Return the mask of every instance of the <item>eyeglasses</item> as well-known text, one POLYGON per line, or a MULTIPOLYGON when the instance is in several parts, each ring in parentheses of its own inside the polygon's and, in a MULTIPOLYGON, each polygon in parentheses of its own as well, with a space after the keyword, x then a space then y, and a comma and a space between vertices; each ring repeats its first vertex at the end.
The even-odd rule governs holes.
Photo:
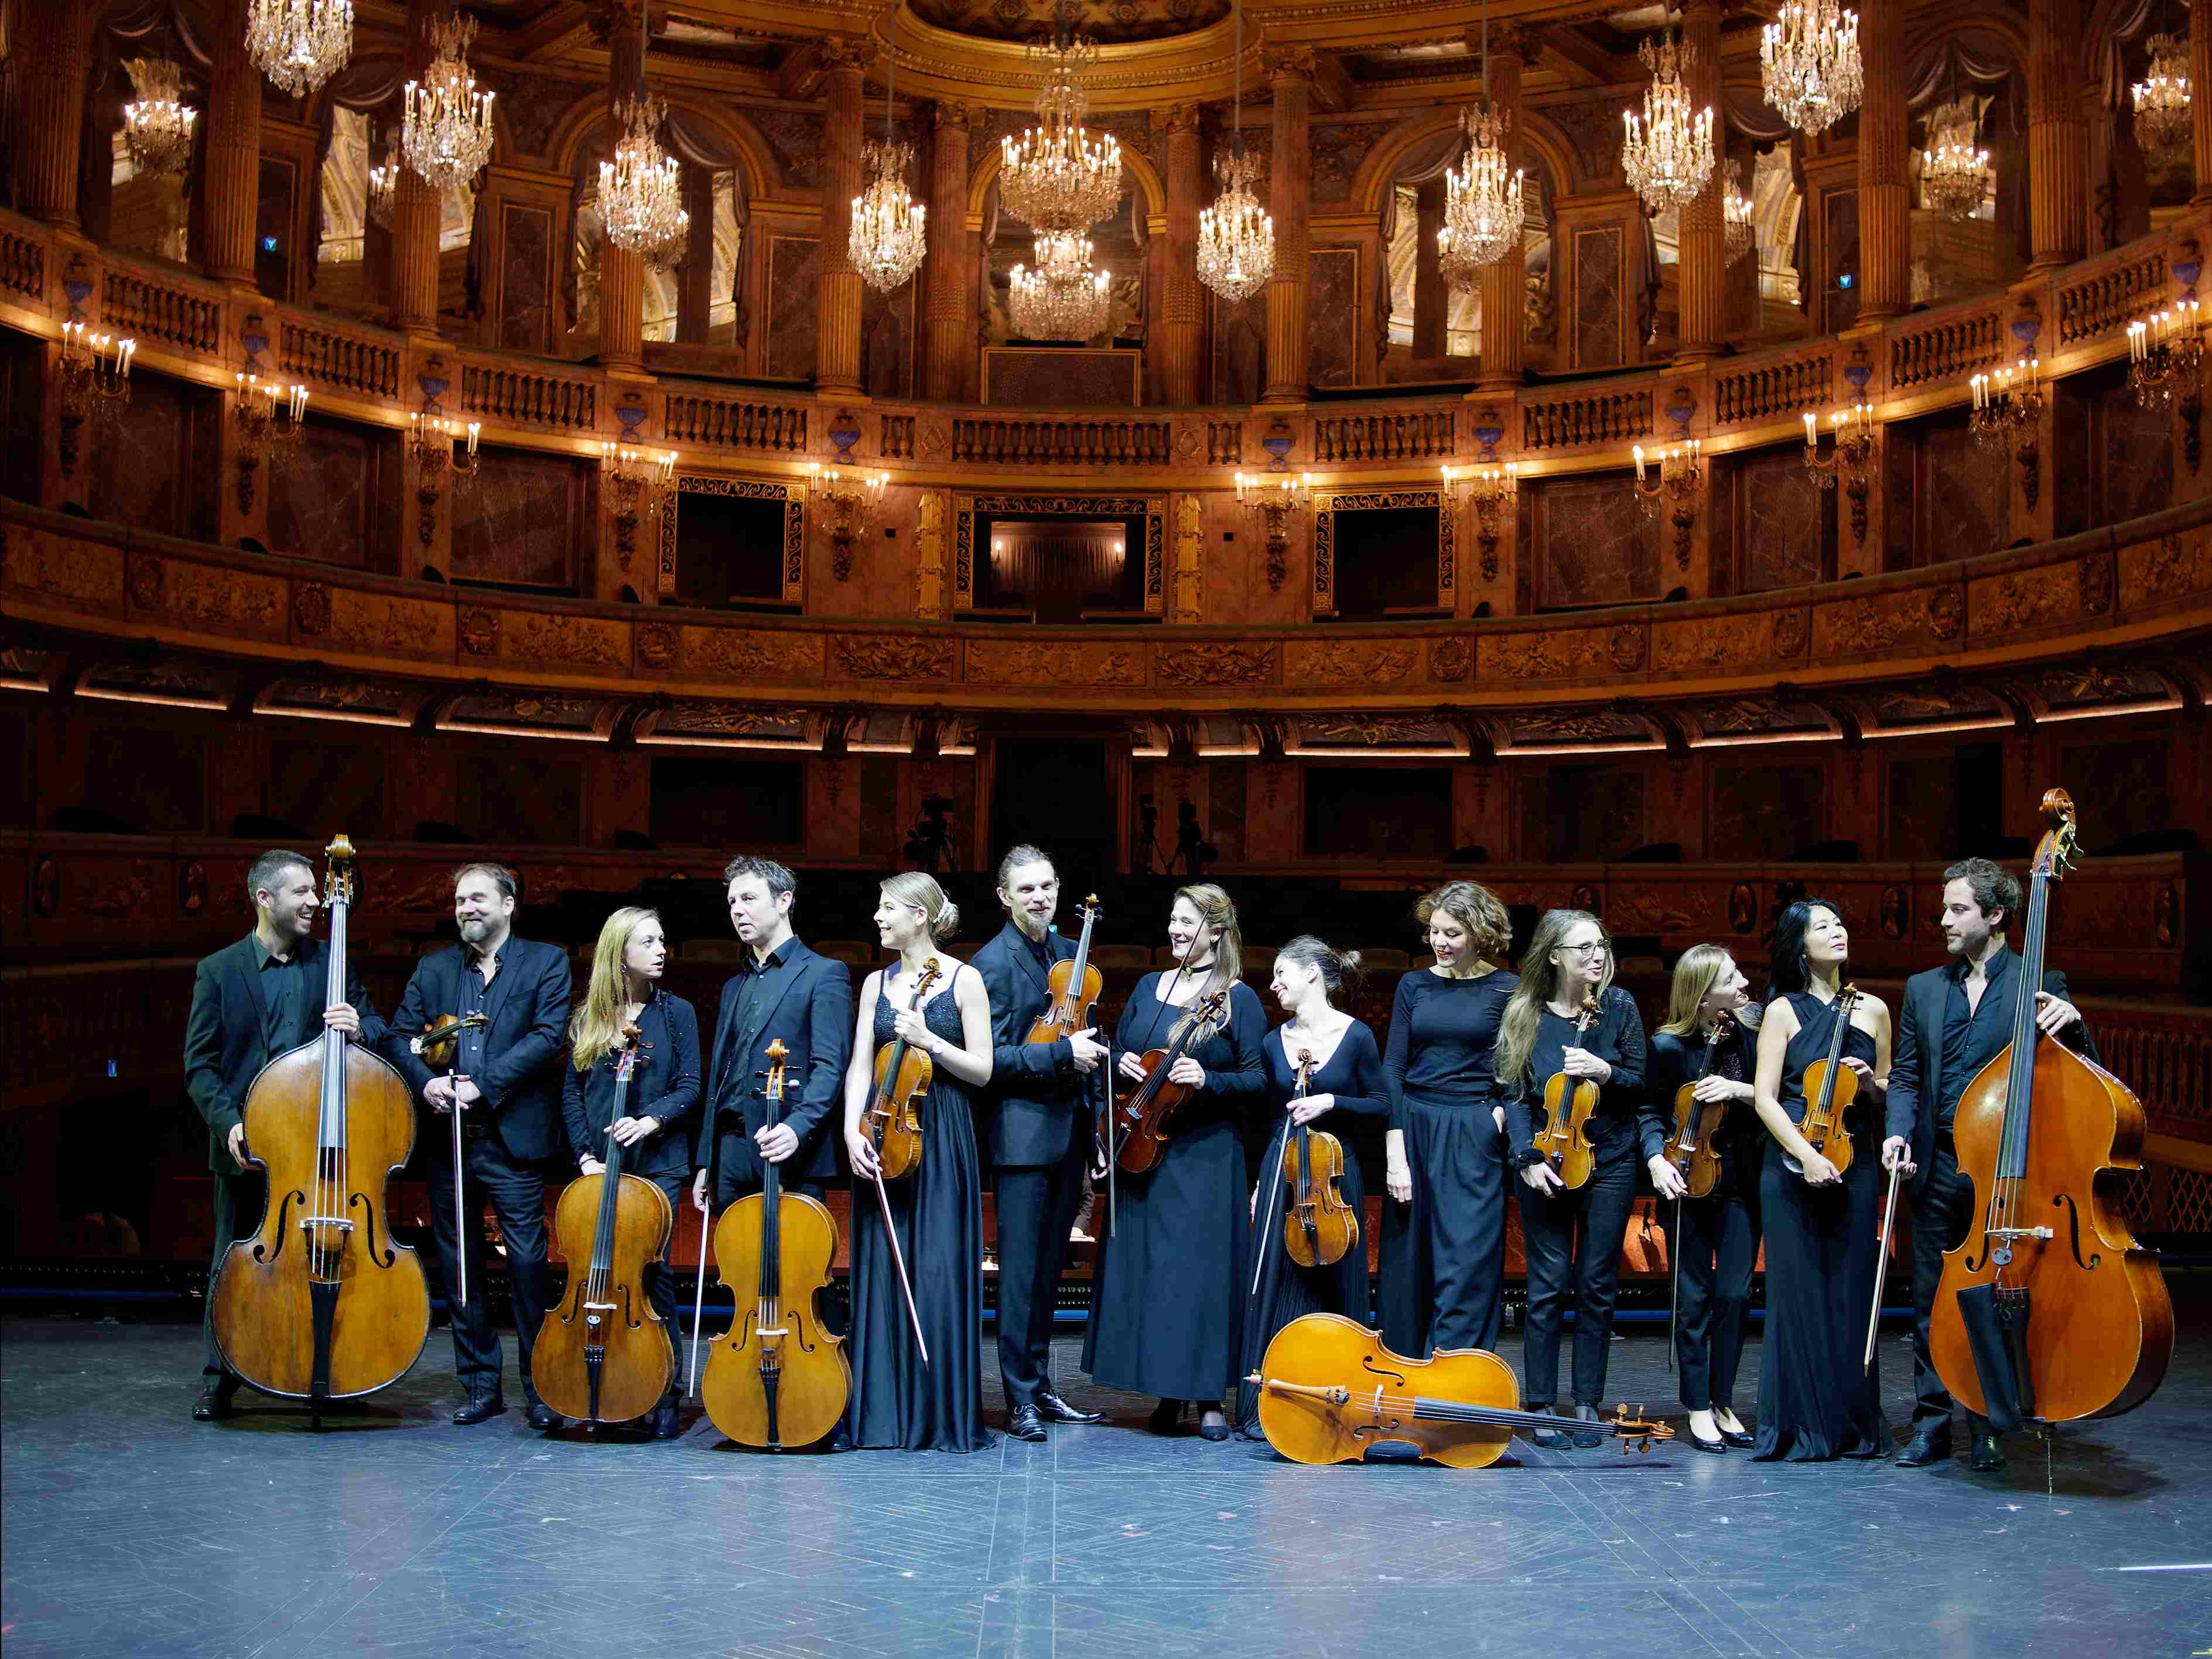
POLYGON ((1578 945, 1567 945, 1561 947, 1565 952, 1586 957, 1604 956, 1609 951, 1610 941, 1601 938, 1597 940, 1578 945))

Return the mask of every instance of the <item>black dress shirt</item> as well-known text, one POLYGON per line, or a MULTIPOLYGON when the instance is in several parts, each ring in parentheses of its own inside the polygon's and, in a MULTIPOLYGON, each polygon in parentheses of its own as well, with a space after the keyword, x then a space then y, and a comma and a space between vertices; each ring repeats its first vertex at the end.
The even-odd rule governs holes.
POLYGON ((2007 948, 2000 947, 1984 965, 1987 981, 1978 1005, 1970 1006, 1964 982, 1968 964, 1962 959, 1946 965, 1948 977, 1942 1036, 1942 1060, 1936 1122, 1940 1130, 1950 1129, 1959 1101, 1981 1069, 2010 1042, 2013 1000, 1996 994, 2002 979, 2016 972, 2017 957, 2007 948))

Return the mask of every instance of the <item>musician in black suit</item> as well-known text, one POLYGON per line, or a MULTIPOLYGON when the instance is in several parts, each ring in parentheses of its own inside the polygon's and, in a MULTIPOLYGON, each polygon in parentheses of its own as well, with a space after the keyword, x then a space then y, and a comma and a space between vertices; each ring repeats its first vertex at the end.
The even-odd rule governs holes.
POLYGON ((465 1204, 470 1220, 465 1238, 457 1239, 450 1127, 441 1115, 427 1138, 434 1233, 446 1279, 459 1379, 467 1395, 453 1419, 465 1426, 503 1413, 502 1352, 483 1292, 482 1211, 488 1197, 500 1224, 509 1275, 528 1420, 534 1429, 558 1428, 562 1419, 538 1399, 532 1380, 531 1353, 550 1301, 544 1185, 550 1175, 566 1175, 569 1152, 562 1116, 563 1066, 572 981, 566 954, 559 946, 517 939, 512 932, 518 890, 514 872, 494 863, 465 865, 454 876, 454 907, 462 943, 418 962, 386 1038, 386 1053, 434 1113, 465 1112, 465 1204), (490 1024, 461 1033, 453 1078, 434 1074, 409 1042, 441 1017, 482 1012, 490 1024), (471 1295, 465 1307, 459 1299, 459 1249, 466 1249, 471 1295))
POLYGON ((1054 930, 1060 882, 1047 854, 1023 844, 1006 852, 999 866, 997 893, 1010 918, 1001 931, 971 958, 987 988, 994 1027, 994 1066, 981 1114, 994 1182, 998 1264, 998 1352, 1012 1436, 1033 1443, 1046 1439, 1045 1421, 1092 1424, 1101 1419, 1069 1406, 1051 1386, 1050 1354, 1054 1297, 1094 1140, 1090 1079, 1109 1052, 1089 1026, 1047 1045, 1025 1042, 1029 1027, 1050 1005, 1049 978, 1053 964, 1074 957, 1077 945, 1054 930))
MULTIPOLYGON (((313 868, 304 854, 273 848, 256 859, 246 883, 257 918, 252 933, 198 963, 185 1042, 185 1087, 209 1130, 209 1167, 214 1174, 214 1243, 210 1288, 231 1245, 258 1227, 265 1198, 265 1177, 250 1166, 241 1109, 253 1082, 267 1062, 333 1028, 374 1047, 386 1030, 349 966, 345 1000, 324 1006, 327 974, 326 946, 311 933, 320 905, 313 868)), ((224 1365, 212 1329, 213 1294, 207 1298, 204 1389, 192 1416, 202 1422, 228 1418, 240 1379, 224 1365)))
MULTIPOLYGON (((1883 1167, 1901 1170, 1911 1184, 1916 1396, 1911 1440, 1895 1460, 1902 1467, 1923 1467, 1949 1460, 1953 1400, 1929 1362, 1929 1322, 1947 1250, 1957 1248, 1971 1227, 1978 1195, 1959 1175, 1952 1133, 1954 1113, 1979 1070, 2010 1044, 2021 975, 2019 959, 2007 945, 2007 928, 2021 911, 2022 895, 2019 880, 1990 860, 1970 857, 1946 869, 1942 925, 1952 962, 1913 975, 1906 984, 1887 1099, 1883 1167)), ((2064 974, 2047 970, 2037 995, 2036 1026, 2094 1060, 2097 1053, 2081 1013, 2069 1001, 2064 974)), ((1987 1421, 1970 1412, 1971 1468, 1985 1473, 2005 1468, 2002 1449, 1987 1421)))

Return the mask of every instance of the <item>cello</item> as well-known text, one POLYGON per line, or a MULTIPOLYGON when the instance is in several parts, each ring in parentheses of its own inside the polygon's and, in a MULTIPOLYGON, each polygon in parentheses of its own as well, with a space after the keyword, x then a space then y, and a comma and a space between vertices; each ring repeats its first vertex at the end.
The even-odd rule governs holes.
MULTIPOLYGON (((1485 1468, 1506 1455, 1514 1431, 1558 1431, 1562 1418, 1517 1409, 1521 1384, 1511 1367, 1487 1350, 1441 1350, 1428 1359, 1410 1359, 1384 1347, 1377 1333, 1343 1316, 1325 1312, 1305 1315, 1286 1325, 1270 1343, 1259 1370, 1245 1379, 1257 1386, 1261 1428, 1274 1450, 1294 1462, 1318 1464, 1358 1461, 1372 1445, 1392 1443, 1411 1446, 1422 1456, 1452 1468, 1485 1468)), ((1648 1452, 1652 1443, 1673 1438, 1673 1430, 1624 1405, 1601 1425, 1628 1449, 1648 1452)))
MULTIPOLYGON (((1841 1062, 1841 1054, 1860 993, 1855 984, 1843 984, 1836 999, 1835 1020, 1826 1055, 1808 1066, 1802 1083, 1805 1108, 1796 1127, 1812 1149, 1829 1159, 1839 1176, 1850 1168, 1854 1156, 1853 1139, 1844 1122, 1844 1114, 1856 1100, 1859 1087, 1857 1075, 1841 1062)), ((1784 1164, 1791 1173, 1802 1175, 1802 1168, 1794 1156, 1784 1153, 1784 1164)))
POLYGON ((1083 922, 1075 956, 1053 964, 1048 974, 1049 1003, 1032 1023, 1024 1039, 1024 1045, 1049 1044, 1090 1028, 1096 1003, 1103 991, 1103 979, 1098 969, 1089 963, 1089 952, 1100 906, 1096 895, 1087 896, 1082 906, 1083 922))
MULTIPOLYGON (((1359 1223, 1337 1186, 1344 1169, 1342 1143, 1331 1133, 1312 1131, 1308 1124, 1285 1131, 1282 1158, 1284 1180, 1289 1189, 1284 1224, 1286 1252, 1302 1267, 1334 1265, 1359 1242, 1359 1223)), ((1296 1093, 1301 1100, 1307 1096, 1315 1062, 1310 1050, 1300 1049, 1296 1093)))
MULTIPOLYGON (((580 1176, 564 1188, 556 1206, 554 1231, 572 1266, 562 1301, 546 1313, 533 1352, 533 1378, 545 1403, 567 1418, 595 1423, 627 1422, 650 1412, 667 1392, 676 1367, 672 1339, 647 1294, 643 1278, 649 1264, 664 1259, 672 1228, 672 1206, 654 1182, 622 1170, 626 1147, 609 1134, 601 1173, 580 1176), (575 1244, 588 1235, 592 1243, 581 1272, 575 1271, 575 1244)), ((623 1118, 639 1047, 637 1027, 624 1025, 617 1053, 613 1122, 623 1118)))
POLYGON ((1946 1254, 1929 1324, 1929 1355, 1939 1377, 1965 1406, 1999 1430, 2118 1415, 2144 1403, 2164 1379, 2174 1340, 2172 1302, 2154 1255, 2137 1244, 2117 1202, 2119 1170, 2138 1170, 2146 1120, 2138 1097, 2119 1080, 2039 1030, 2035 1018, 2047 946, 2049 885, 2073 860, 2076 829, 2073 804, 2064 789, 2051 789, 2040 802, 2046 829, 2033 858, 2010 1042, 1969 1083, 1956 1108, 1953 1129, 1959 1175, 1971 1183, 1979 1210, 1963 1242, 1946 1254))
MULTIPOLYGON (((900 1179, 913 1173, 922 1158, 922 1137, 918 1103, 933 1085, 934 1063, 928 1053, 900 1036, 884 1046, 876 1056, 872 1097, 862 1115, 862 1127, 875 1148, 883 1180, 900 1179)), ((941 971, 938 959, 932 956, 919 972, 907 1010, 910 1014, 920 1009, 941 971)))
MULTIPOLYGON (((1593 1079, 1572 1079, 1563 1071, 1547 1080, 1544 1098, 1545 1121, 1532 1140, 1565 1189, 1579 1188, 1589 1182, 1595 1169, 1595 1153, 1588 1134, 1588 1125, 1600 1101, 1600 1087, 1593 1079)), ((1599 1014, 1595 992, 1587 991, 1573 1026, 1577 1037, 1586 1033, 1599 1014)))
MULTIPOLYGON (((713 1244, 722 1282, 736 1296, 741 1285, 757 1288, 757 1302, 710 1350, 701 1396, 709 1419, 733 1443, 775 1451, 811 1444, 829 1435, 846 1410, 852 1381, 842 1339, 826 1333, 817 1297, 830 1285, 837 1239, 835 1223, 825 1206, 810 1196, 782 1191, 780 1164, 764 1163, 763 1190, 732 1203, 716 1228, 713 1244)), ((764 1094, 768 1127, 780 1121, 787 1051, 780 1039, 769 1042, 764 1094)))
MULTIPOLYGON (((430 1311, 427 1279, 415 1249, 392 1242, 386 1207, 386 1184, 412 1152, 415 1127, 413 1095, 395 1067, 339 1030, 326 1028, 315 1039, 270 1061, 254 1079, 242 1109, 248 1161, 265 1172, 268 1198, 258 1231, 229 1247, 209 1290, 211 1326, 224 1363, 246 1382, 269 1395, 307 1400, 316 1425, 327 1401, 372 1394, 405 1376, 427 1342, 430 1311)), ((347 1000, 347 919, 354 891, 354 848, 342 833, 329 846, 326 1006, 347 1000)))
POLYGON ((1723 1037, 1733 1016, 1726 1012, 1717 1014, 1707 1030, 1705 1050, 1696 1078, 1677 1089, 1673 1105, 1673 1129, 1665 1144, 1664 1156, 1686 1182, 1687 1198, 1701 1199, 1710 1195, 1717 1185, 1721 1170, 1717 1139, 1727 1116, 1729 1103, 1725 1100, 1701 1103, 1696 1097, 1696 1085, 1713 1072, 1723 1037))
POLYGON ((1148 1049, 1139 1059, 1146 1075, 1125 1100, 1115 1101, 1110 1089, 1097 1121, 1097 1145, 1108 1150, 1107 1164, 1129 1174, 1143 1174, 1158 1165, 1169 1137, 1164 1127, 1166 1118, 1196 1091, 1192 1087, 1170 1082, 1168 1074, 1201 1026, 1221 1018, 1229 994, 1225 987, 1196 1000, 1189 1008, 1181 1032, 1166 1048, 1148 1049))

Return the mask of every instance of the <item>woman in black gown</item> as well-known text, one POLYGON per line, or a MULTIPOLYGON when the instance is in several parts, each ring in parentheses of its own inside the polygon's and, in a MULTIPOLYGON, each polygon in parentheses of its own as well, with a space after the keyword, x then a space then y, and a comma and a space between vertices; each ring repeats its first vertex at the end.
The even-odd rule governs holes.
POLYGON ((1733 1410, 1732 1395, 1743 1346, 1744 1314, 1756 1266, 1760 1235, 1758 1188, 1765 1133, 1756 1114, 1750 1078, 1760 1009, 1749 1001, 1747 980, 1728 951, 1717 945, 1697 945, 1685 952, 1673 971, 1668 1021, 1650 1036, 1646 1108, 1640 1121, 1642 1149, 1662 1202, 1674 1202, 1677 1224, 1668 1230, 1677 1276, 1674 1340, 1681 1402, 1689 1411, 1689 1439, 1697 1450, 1716 1453, 1755 1443, 1733 1410), (1718 1158, 1718 1177, 1710 1194, 1687 1198, 1685 1181, 1664 1156, 1678 1090, 1692 1083, 1705 1107, 1724 1102, 1727 1113, 1712 1143, 1718 1158))
MULTIPOLYGON (((1364 1188, 1351 1119, 1385 1119, 1389 1110, 1377 1046, 1367 1026, 1333 1006, 1334 995, 1350 996, 1361 972, 1358 952, 1339 952, 1312 935, 1291 939, 1276 956, 1271 992, 1291 1018, 1261 1041, 1270 1097, 1284 1111, 1259 1165, 1253 1208, 1253 1249, 1258 1287, 1247 1305, 1242 1350, 1247 1371, 1258 1365, 1273 1336, 1294 1318, 1325 1310, 1368 1322, 1367 1243, 1364 1218, 1364 1188), (1297 1127, 1308 1124, 1334 1133, 1343 1145, 1339 1191, 1363 1231, 1338 1263, 1306 1268, 1290 1257, 1285 1241, 1289 1188, 1279 1174, 1286 1142, 1297 1127), (1302 1053, 1314 1060, 1304 1099, 1297 1097, 1297 1060, 1302 1053)), ((1238 1433, 1260 1439, 1257 1388, 1240 1382, 1238 1433)))
MULTIPOLYGON (((1199 883, 1176 890, 1167 933, 1181 967, 1139 981, 1118 1024, 1119 1088, 1126 1091, 1144 1076, 1139 1058, 1147 1049, 1169 1048, 1193 1018, 1191 1006, 1216 990, 1228 992, 1221 1019, 1200 1022, 1170 1079, 1197 1090, 1167 1121, 1170 1134, 1158 1164, 1143 1175, 1115 1172, 1111 1220, 1099 1243, 1084 1366, 1101 1384, 1160 1397, 1148 1425, 1158 1433, 1173 1433, 1190 1401, 1200 1407, 1200 1434, 1213 1441, 1229 1436, 1221 1401, 1241 1376, 1240 1340, 1250 1266, 1245 1246, 1250 1190, 1240 1130, 1242 1121, 1259 1108, 1267 1085, 1260 1050, 1265 1020, 1257 996, 1241 982, 1241 937, 1234 907, 1219 886, 1199 883)), ((1103 1147, 1096 1173, 1104 1192, 1103 1147)))
POLYGON ((846 1079, 844 1133, 854 1173, 852 1210, 849 1438, 854 1447, 973 1451, 992 1443, 982 1420, 981 1347, 981 1178, 969 1091, 988 1082, 993 1068, 993 1024, 981 976, 937 948, 957 927, 958 910, 930 875, 908 871, 884 880, 875 920, 882 944, 899 955, 896 965, 869 975, 859 998, 856 1034, 846 1079), (934 1079, 920 1108, 923 1151, 914 1173, 884 1186, 929 1356, 925 1367, 917 1349, 873 1180, 878 1164, 861 1119, 872 1091, 875 1055, 898 1036, 931 1054, 934 1079), (910 1006, 924 965, 934 961, 939 971, 918 1011, 910 1006))
POLYGON ((1404 975, 1397 988, 1382 1067, 1389 1104, 1379 1301, 1385 1346, 1408 1357, 1424 1358, 1438 1348, 1495 1348, 1501 1323, 1506 1194, 1503 1108, 1494 1097, 1492 1052, 1506 1000, 1519 981, 1497 965, 1510 945, 1510 924, 1502 903, 1479 884, 1455 880, 1429 893, 1415 909, 1437 962, 1404 975))
POLYGON ((1766 1152, 1760 1184, 1767 1273, 1756 1459, 1814 1462, 1887 1454, 1876 1370, 1863 1364, 1879 1240, 1880 1128, 1890 1061, 1891 1022, 1881 1001, 1860 994, 1844 1035, 1841 1061, 1859 1077, 1860 1092, 1843 1120, 1858 1153, 1843 1176, 1799 1133, 1805 1070, 1825 1056, 1834 1030, 1848 948, 1848 933, 1837 909, 1821 900, 1802 900, 1786 908, 1776 926, 1769 996, 1760 1026, 1754 1084, 1757 1113, 1777 1146, 1766 1152))

